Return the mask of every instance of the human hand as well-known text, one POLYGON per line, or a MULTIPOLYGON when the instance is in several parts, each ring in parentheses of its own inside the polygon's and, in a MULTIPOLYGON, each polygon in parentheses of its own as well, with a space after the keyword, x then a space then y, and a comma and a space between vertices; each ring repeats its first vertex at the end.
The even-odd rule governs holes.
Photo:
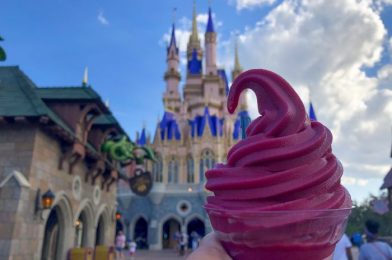
POLYGON ((201 260, 199 259, 208 260, 230 260, 232 259, 226 252, 217 238, 216 233, 212 232, 208 234, 201 240, 199 247, 191 254, 185 259, 190 260, 201 260))

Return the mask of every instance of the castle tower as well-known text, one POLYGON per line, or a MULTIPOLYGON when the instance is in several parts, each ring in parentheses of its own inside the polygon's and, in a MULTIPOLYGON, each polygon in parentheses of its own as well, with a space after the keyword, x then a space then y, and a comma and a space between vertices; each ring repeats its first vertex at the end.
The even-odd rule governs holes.
POLYGON ((203 54, 198 34, 197 23, 196 5, 196 1, 194 0, 193 6, 192 21, 192 31, 190 36, 189 39, 187 47, 187 54, 188 64, 192 59, 194 53, 196 53, 196 57, 201 61, 203 54))
POLYGON ((166 110, 174 111, 179 112, 181 104, 180 94, 178 90, 179 82, 181 78, 180 74, 178 70, 179 64, 179 50, 176 44, 175 31, 175 26, 173 22, 171 37, 169 45, 167 48, 167 69, 164 75, 164 79, 166 82, 166 89, 163 96, 163 102, 166 110))
POLYGON ((192 25, 192 31, 190 36, 187 47, 187 67, 186 80, 184 88, 184 100, 189 103, 190 107, 194 107, 198 103, 200 103, 202 98, 203 93, 202 84, 202 65, 203 51, 201 47, 200 40, 198 35, 197 22, 196 5, 195 0, 193 4, 192 25))
POLYGON ((216 53, 216 39, 217 35, 214 29, 213 19, 212 21, 211 7, 209 7, 208 16, 207 28, 206 29, 205 37, 206 67, 206 75, 217 75, 216 53))
MULTIPOLYGON (((248 116, 247 111, 239 108, 235 114, 229 114, 226 107, 226 101, 229 88, 229 78, 224 69, 217 66, 217 34, 214 27, 211 7, 208 11, 208 21, 205 33, 205 45, 201 47, 197 26, 196 7, 194 3, 193 8, 192 27, 187 48, 187 55, 186 74, 182 75, 185 79, 182 98, 178 93, 180 77, 178 73, 179 62, 178 51, 175 40, 175 29, 173 25, 171 40, 167 50, 167 69, 165 76, 167 86, 163 96, 165 109, 163 116, 158 119, 156 130, 151 146, 155 153, 156 161, 147 163, 146 170, 151 172, 154 180, 154 185, 147 199, 128 193, 119 195, 119 205, 129 205, 124 216, 129 219, 129 224, 127 237, 135 237, 133 231, 138 224, 141 214, 146 222, 152 224, 141 226, 146 229, 142 234, 149 234, 146 238, 150 249, 157 249, 168 248, 175 244, 170 230, 186 230, 196 223, 199 227, 207 232, 212 230, 205 212, 202 207, 208 195, 204 187, 206 179, 205 174, 206 170, 210 169, 218 162, 224 162, 230 147, 241 139, 241 119, 248 116), (133 202, 125 204, 125 198, 133 202)), ((234 71, 233 75, 237 76, 242 71, 236 50, 234 71)), ((143 132, 137 139, 140 143, 144 143, 143 132)))
POLYGON ((226 90, 223 83, 223 79, 221 79, 221 75, 218 75, 218 71, 216 60, 216 41, 217 35, 214 28, 214 24, 213 24, 211 7, 209 7, 208 14, 208 18, 206 30, 205 35, 205 73, 203 91, 203 96, 205 104, 210 107, 211 114, 220 115, 222 114, 222 110, 224 110, 223 101, 226 96, 226 90))

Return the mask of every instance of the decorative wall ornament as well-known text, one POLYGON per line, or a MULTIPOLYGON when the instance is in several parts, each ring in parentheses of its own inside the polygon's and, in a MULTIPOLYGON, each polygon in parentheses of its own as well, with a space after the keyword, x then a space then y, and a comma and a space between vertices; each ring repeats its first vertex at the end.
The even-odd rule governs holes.
POLYGON ((101 195, 101 190, 99 186, 100 185, 95 185, 93 191, 93 201, 95 205, 98 205, 100 203, 101 195))
POLYGON ((183 217, 187 216, 191 211, 192 209, 191 203, 189 201, 185 200, 180 200, 177 204, 176 209, 178 214, 183 217))
POLYGON ((82 181, 80 177, 81 176, 75 175, 73 179, 72 186, 72 192, 73 196, 76 200, 80 200, 81 199, 82 191, 82 181))

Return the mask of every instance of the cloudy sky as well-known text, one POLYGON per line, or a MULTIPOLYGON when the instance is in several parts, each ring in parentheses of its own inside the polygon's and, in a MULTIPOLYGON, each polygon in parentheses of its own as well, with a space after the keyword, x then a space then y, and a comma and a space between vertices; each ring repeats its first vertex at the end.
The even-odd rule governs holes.
MULTIPOLYGON (((341 160, 345 168, 343 182, 356 200, 361 200, 370 193, 377 194, 383 177, 390 168, 392 162, 389 157, 392 140, 392 0, 214 0, 212 4, 215 25, 218 35, 218 58, 220 66, 230 71, 232 67, 234 40, 238 38, 241 63, 245 69, 262 68, 273 70, 287 79, 295 87, 307 107, 310 96, 319 120, 332 130, 334 137, 334 152, 341 160)), ((64 86, 80 84, 85 66, 89 67, 89 82, 109 103, 113 112, 132 136, 145 124, 152 134, 158 117, 163 114, 161 99, 164 89, 165 51, 171 24, 174 19, 177 29, 177 38, 183 61, 185 48, 189 35, 192 7, 192 0, 138 1, 125 0, 111 1, 83 0, 42 0, 39 5, 35 1, 23 0, 3 0, 0 12, 0 34, 5 40, 1 44, 8 54, 8 61, 3 65, 19 65, 38 86, 64 86), (174 16, 172 9, 177 9, 174 16)), ((203 40, 207 15, 208 1, 197 0, 199 34, 203 40)), ((253 117, 258 115, 254 104, 251 109, 253 117)))

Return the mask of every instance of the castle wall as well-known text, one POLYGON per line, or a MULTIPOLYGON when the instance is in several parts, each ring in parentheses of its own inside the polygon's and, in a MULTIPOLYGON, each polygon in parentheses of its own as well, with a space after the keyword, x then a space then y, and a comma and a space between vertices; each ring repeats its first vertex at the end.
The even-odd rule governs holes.
POLYGON ((201 187, 203 186, 188 184, 190 185, 182 184, 182 185, 155 183, 151 193, 146 197, 140 197, 124 190, 122 194, 118 197, 119 203, 121 207, 128 205, 123 209, 125 213, 123 216, 124 222, 128 225, 126 234, 128 239, 135 239, 134 231, 137 220, 141 217, 145 218, 148 223, 148 239, 149 249, 154 250, 158 250, 162 249, 163 243, 163 226, 166 221, 173 219, 179 223, 181 232, 187 232, 187 227, 189 222, 195 219, 201 220, 205 226, 206 234, 212 230, 207 216, 202 205, 204 205, 206 194, 201 187), (183 212, 180 207, 184 204, 188 205, 189 209, 183 212), (192 191, 188 190, 192 187, 192 191))
POLYGON ((76 222, 81 212, 85 212, 87 229, 83 243, 85 247, 93 247, 95 243, 95 236, 99 218, 102 214, 105 227, 104 243, 108 245, 113 244, 115 228, 114 214, 116 207, 116 186, 112 185, 110 191, 101 190, 99 186, 100 182, 99 177, 96 186, 83 180, 87 169, 84 161, 77 163, 72 174, 68 174, 68 167, 66 163, 61 171, 58 166, 60 157, 62 154, 59 140, 55 137, 42 130, 39 126, 27 123, 13 124, 0 125, 0 183, 14 170, 20 171, 27 181, 29 187, 22 186, 13 178, 0 188, 0 214, 1 218, 0 229, 0 258, 27 259, 41 259, 41 254, 47 221, 51 211, 56 210, 63 235, 60 239, 60 251, 55 259, 66 259, 66 255, 69 249, 75 246, 75 236, 76 222), (35 207, 38 189, 40 189, 41 195, 49 189, 55 194, 55 200, 51 210, 40 211, 35 215, 35 207))

